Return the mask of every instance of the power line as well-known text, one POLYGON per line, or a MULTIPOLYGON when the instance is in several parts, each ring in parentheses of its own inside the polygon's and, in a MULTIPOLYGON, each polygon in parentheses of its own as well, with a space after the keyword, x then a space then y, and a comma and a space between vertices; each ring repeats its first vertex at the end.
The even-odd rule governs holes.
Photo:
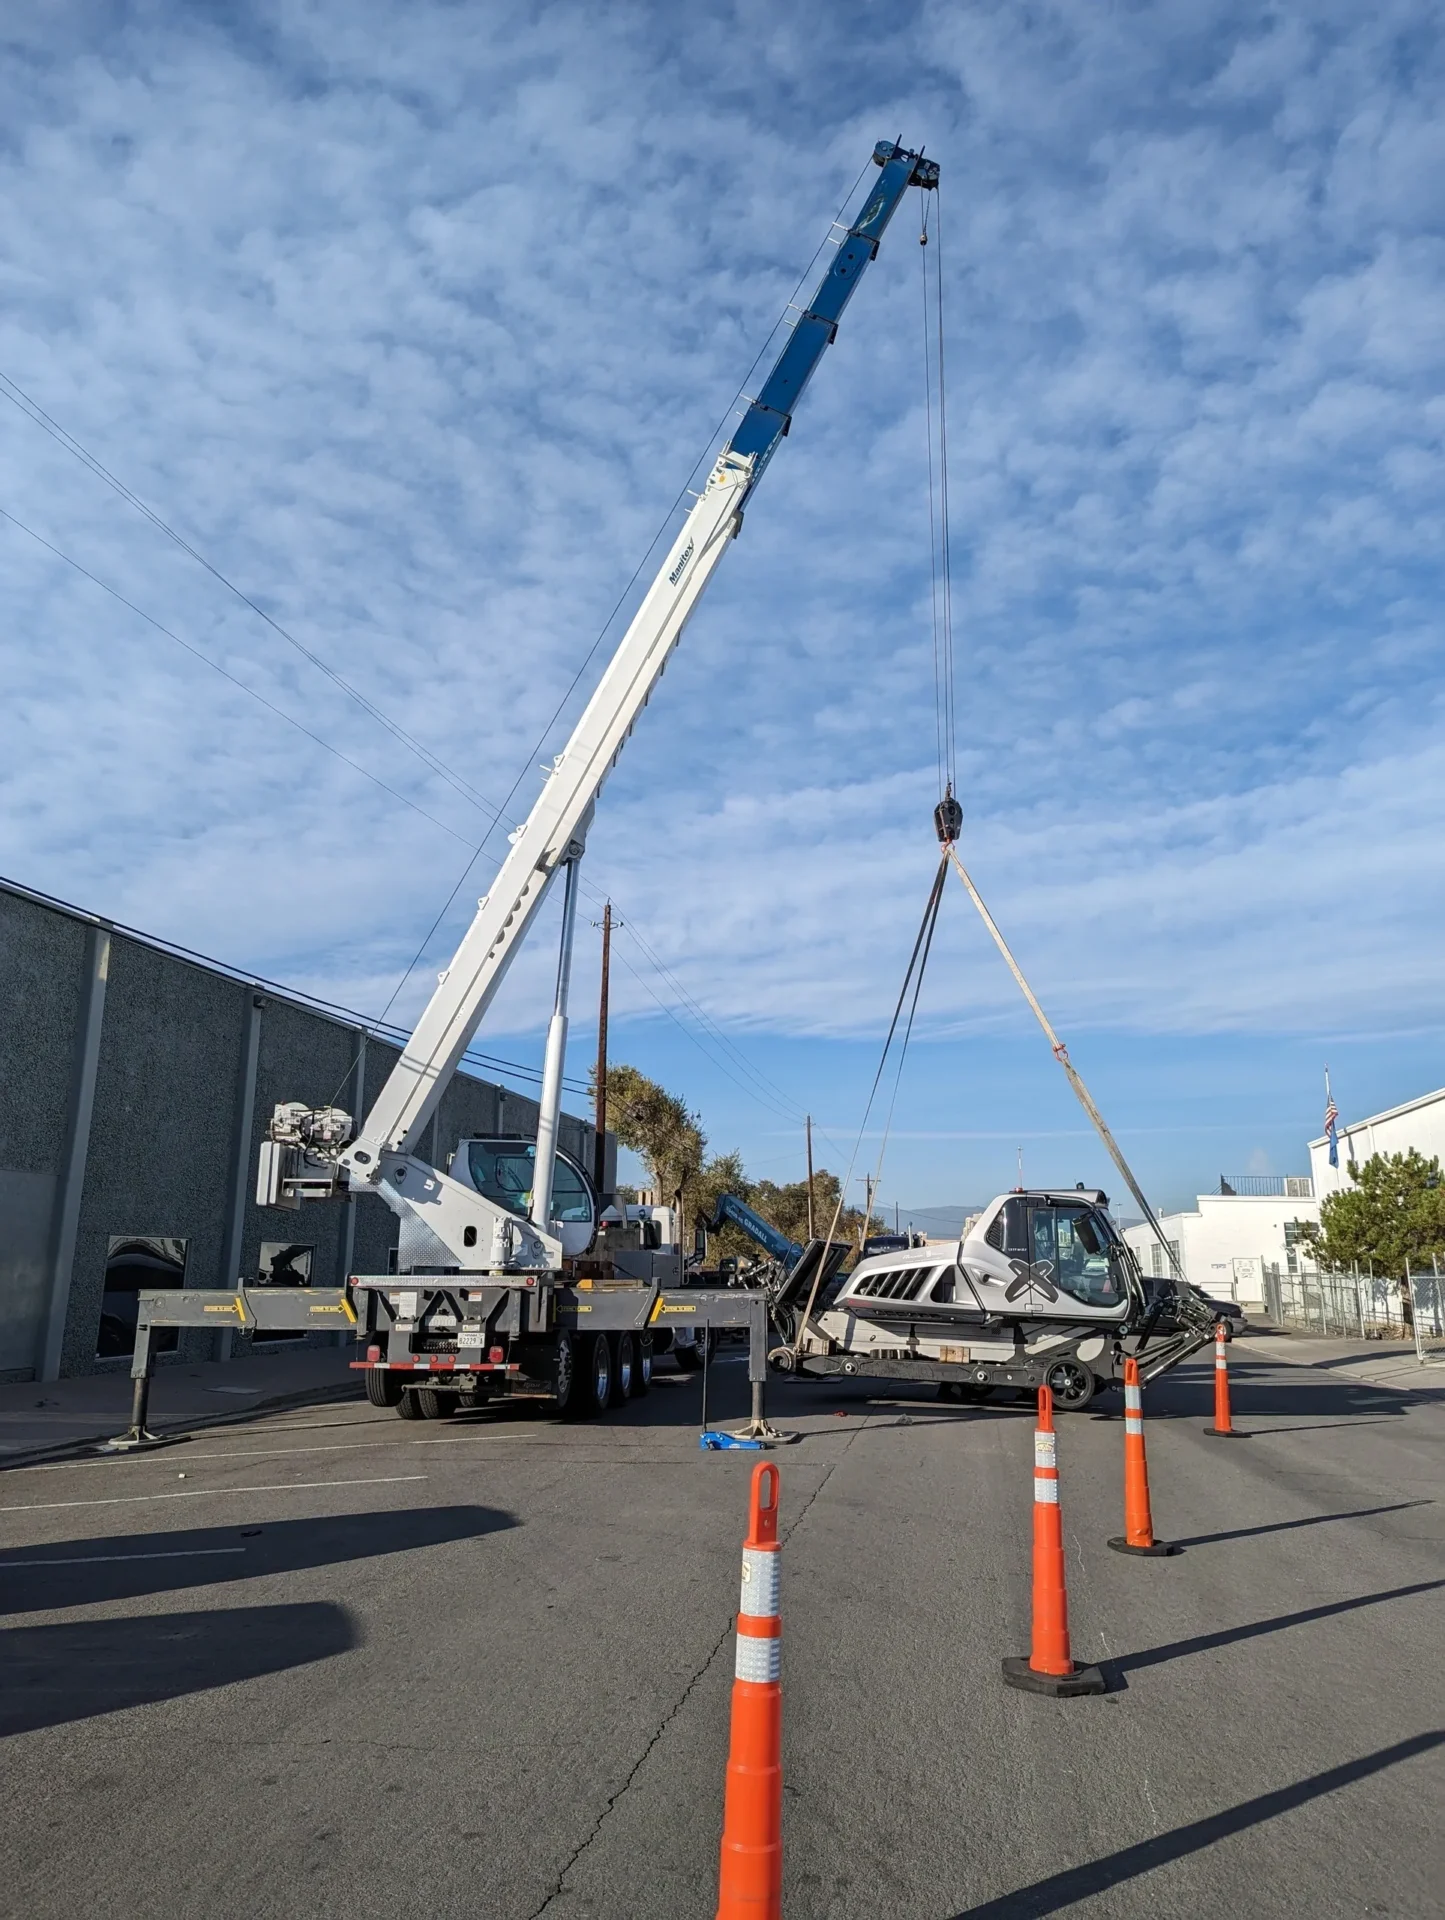
POLYGON ((383 791, 464 844, 465 837, 314 732, 157 619, 6 509, 0 506, 0 516, 34 540, 57 558, 261 705, 267 710, 383 791))

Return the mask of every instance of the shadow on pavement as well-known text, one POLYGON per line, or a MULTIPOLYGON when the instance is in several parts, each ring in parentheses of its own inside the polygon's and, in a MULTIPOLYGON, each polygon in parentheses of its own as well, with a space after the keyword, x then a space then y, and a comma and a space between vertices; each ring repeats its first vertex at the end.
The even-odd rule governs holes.
POLYGON ((1079 1867, 1064 1870, 1034 1884, 959 1913, 953 1920, 1038 1920, 1125 1882, 1262 1824, 1311 1801, 1444 1745, 1445 1731, 1433 1731, 1399 1743, 1136 1844, 1079 1867))
POLYGON ((71 1606, 120 1601, 201 1585, 294 1572, 480 1537, 518 1524, 511 1514, 480 1506, 454 1506, 257 1523, 190 1530, 108 1535, 0 1551, 0 1613, 39 1612, 71 1606))
MULTIPOLYGON (((1324 1377, 1312 1368, 1258 1361, 1241 1364, 1231 1359, 1229 1378, 1233 1414, 1236 1420, 1276 1414, 1291 1415, 1310 1420, 1345 1421, 1357 1416, 1407 1416, 1420 1398, 1405 1390, 1377 1388, 1364 1382, 1324 1377)), ((1213 1414, 1213 1374, 1192 1363, 1189 1372, 1168 1373, 1146 1393, 1146 1415, 1160 1415, 1193 1418, 1213 1414)))
POLYGON ((358 1643, 354 1626, 344 1608, 330 1603, 306 1603, 12 1628, 0 1633, 0 1658, 6 1667, 6 1685, 0 1699, 0 1736, 22 1733, 288 1670, 346 1652, 358 1643))
POLYGON ((1432 1500, 1420 1499, 1344 1512, 1330 1513, 1181 1539, 1175 1543, 1181 1547, 1194 1547, 1309 1527, 1335 1521, 1357 1519, 1402 1511, 1433 1504, 1432 1500))
POLYGON ((1098 1662, 1111 1691, 1124 1687, 1127 1673, 1301 1625, 1370 1606, 1445 1588, 1445 1577, 1322 1605, 1234 1627, 1098 1662))

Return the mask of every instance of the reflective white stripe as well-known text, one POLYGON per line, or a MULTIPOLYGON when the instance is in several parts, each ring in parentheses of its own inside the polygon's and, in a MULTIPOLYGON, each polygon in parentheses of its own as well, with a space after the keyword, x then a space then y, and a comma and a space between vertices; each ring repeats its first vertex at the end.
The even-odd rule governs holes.
POLYGON ((1142 1436, 1143 1429, 1142 1419, 1134 1415, 1126 1414, 1125 1422, 1126 1434, 1142 1436))
POLYGON ((1131 1386, 1126 1386, 1124 1390, 1126 1413, 1142 1414, 1142 1392, 1139 1387, 1131 1386))
POLYGON ((1040 1477, 1035 1479, 1034 1488, 1035 1504, 1059 1504, 1058 1480, 1040 1477))
POLYGON ((1217 1370, 1223 1371, 1227 1370, 1227 1362, 1222 1350, 1216 1356, 1215 1365, 1217 1370))
POLYGON ((774 1637, 762 1638, 738 1634, 736 1645, 735 1678, 756 1683, 777 1682, 780 1677, 780 1661, 781 1639, 774 1637))
POLYGON ((1056 1467, 1056 1435, 1052 1432, 1036 1431, 1034 1444, 1035 1466, 1052 1468, 1056 1467))
POLYGON ((779 1614, 780 1552, 744 1548, 739 1613, 752 1616, 773 1616, 779 1614))

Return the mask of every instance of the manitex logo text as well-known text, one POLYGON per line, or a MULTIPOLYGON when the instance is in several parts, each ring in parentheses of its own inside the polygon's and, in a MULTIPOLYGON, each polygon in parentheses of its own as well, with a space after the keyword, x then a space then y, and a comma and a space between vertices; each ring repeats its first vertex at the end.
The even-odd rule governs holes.
POLYGON ((676 586, 695 549, 695 539, 690 539, 687 546, 679 558, 675 566, 668 576, 669 584, 676 586))

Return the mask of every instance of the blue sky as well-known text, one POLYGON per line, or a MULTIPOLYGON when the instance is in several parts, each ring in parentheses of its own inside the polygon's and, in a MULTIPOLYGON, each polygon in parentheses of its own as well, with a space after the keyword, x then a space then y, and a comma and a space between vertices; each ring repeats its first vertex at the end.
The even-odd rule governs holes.
MULTIPOLYGON (((1168 1205, 1227 1171, 1301 1168, 1329 1064, 1347 1118, 1445 1083, 1442 586, 1445 137, 1439 16, 1431 6, 1021 5, 826 6, 341 6, 8 8, 0 76, 0 369, 266 610, 479 795, 530 800, 541 736, 876 139, 900 135, 939 158, 942 179, 964 850, 981 886, 1156 1198, 1168 1205)), ((610 892, 620 913, 614 1046, 697 1105, 713 1140, 776 1178, 801 1171, 800 1113, 819 1116, 834 1165, 851 1140, 933 867, 934 732, 917 214, 901 212, 601 806, 588 853, 588 909, 610 892)), ((378 1012, 467 864, 488 819, 13 406, 0 401, 0 506, 375 777, 346 766, 12 526, 0 521, 8 698, 0 715, 0 872, 252 969, 378 1012)), ((883 1176, 904 1209, 977 1200, 1013 1178, 1109 1180, 1065 1087, 956 886, 948 898, 883 1176)), ((495 1011, 490 1046, 535 1061, 547 1008, 551 929, 544 926, 495 1011)), ((484 854, 396 1008, 412 1018, 491 868, 484 854)), ((575 1004, 595 990, 595 935, 583 928, 575 1004)))

